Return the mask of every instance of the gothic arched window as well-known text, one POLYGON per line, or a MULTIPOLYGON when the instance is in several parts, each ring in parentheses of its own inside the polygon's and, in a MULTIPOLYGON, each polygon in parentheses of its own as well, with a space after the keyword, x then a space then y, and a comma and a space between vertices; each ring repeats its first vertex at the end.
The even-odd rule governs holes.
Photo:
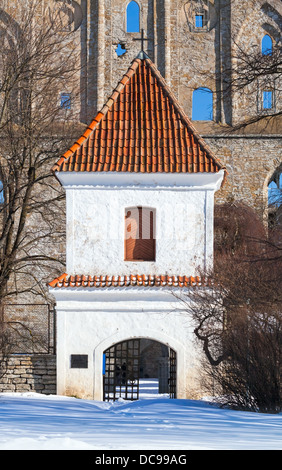
POLYGON ((206 121, 209 120, 213 120, 213 92, 208 88, 200 87, 193 91, 192 104, 192 120, 202 120, 206 121))
POLYGON ((125 261, 155 261, 155 209, 144 207, 133 207, 125 209, 125 261))
POLYGON ((130 33, 140 32, 140 8, 137 2, 133 1, 131 1, 128 5, 126 11, 126 31, 130 33))
POLYGON ((269 35, 265 35, 262 40, 261 45, 261 51, 263 55, 271 55, 272 53, 272 48, 273 46, 271 37, 269 35))

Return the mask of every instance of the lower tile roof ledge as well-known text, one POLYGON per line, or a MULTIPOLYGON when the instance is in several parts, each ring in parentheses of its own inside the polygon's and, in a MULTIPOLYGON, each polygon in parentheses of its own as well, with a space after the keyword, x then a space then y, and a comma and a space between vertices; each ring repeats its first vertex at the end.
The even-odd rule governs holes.
POLYGON ((140 286, 145 287, 191 287, 206 286, 210 285, 210 281, 206 278, 201 278, 197 276, 161 275, 147 275, 143 274, 139 275, 120 275, 116 276, 104 275, 93 276, 87 275, 69 275, 65 273, 60 276, 49 283, 50 288, 63 288, 84 287, 89 288, 118 287, 140 286))

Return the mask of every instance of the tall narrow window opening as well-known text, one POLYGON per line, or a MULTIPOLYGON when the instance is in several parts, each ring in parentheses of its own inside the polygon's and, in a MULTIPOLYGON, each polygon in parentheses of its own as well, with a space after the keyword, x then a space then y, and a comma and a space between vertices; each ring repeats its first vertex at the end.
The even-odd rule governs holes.
POLYGON ((282 163, 275 171, 269 181, 268 186, 268 222, 270 228, 278 227, 282 227, 282 163))
POLYGON ((3 184, 0 180, 0 204, 4 203, 4 191, 3 184))
POLYGON ((125 215, 125 261, 155 261, 155 210, 150 208, 140 207, 126 208, 125 215))
POLYGON ((128 4, 126 12, 126 23, 127 21, 126 28, 127 32, 130 33, 140 32, 140 8, 137 2, 133 1, 132 1, 128 4))
POLYGON ((263 91, 263 109, 265 110, 272 109, 273 107, 273 92, 270 90, 265 90, 267 91, 263 91))
POLYGON ((61 93, 60 98, 60 105, 62 109, 71 109, 71 97, 70 93, 61 93))
POLYGON ((192 120, 213 120, 213 92, 209 88, 201 87, 193 91, 192 104, 192 120))
POLYGON ((198 28, 203 28, 204 19, 203 15, 195 15, 195 27, 198 28))
POLYGON ((271 37, 269 35, 265 35, 262 40, 261 47, 261 51, 263 55, 270 55, 272 54, 272 50, 273 46, 271 37))

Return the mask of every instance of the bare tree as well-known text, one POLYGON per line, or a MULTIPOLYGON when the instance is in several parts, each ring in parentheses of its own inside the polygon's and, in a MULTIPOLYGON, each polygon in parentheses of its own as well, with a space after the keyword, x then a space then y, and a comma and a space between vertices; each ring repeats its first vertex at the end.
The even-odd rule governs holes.
POLYGON ((259 221, 255 213, 251 218, 251 210, 241 205, 227 205, 220 207, 217 213, 220 218, 220 225, 216 231, 216 256, 214 270, 209 273, 201 273, 207 280, 205 287, 188 290, 182 298, 186 309, 193 318, 196 338, 203 347, 205 365, 203 378, 209 393, 215 393, 219 402, 243 409, 276 412, 281 410, 282 402, 281 378, 282 356, 282 262, 281 251, 282 247, 262 238, 264 228, 259 226, 259 221), (228 219, 231 223, 227 226, 228 219))
POLYGON ((225 95, 232 94, 233 98, 242 102, 245 100, 247 108, 242 114, 247 116, 232 125, 233 130, 240 129, 249 125, 263 120, 268 124, 272 120, 282 115, 282 109, 280 104, 282 92, 282 47, 280 43, 275 43, 270 50, 261 51, 256 48, 247 48, 234 42, 233 44, 232 65, 232 69, 228 70, 224 69, 224 75, 228 77, 223 86, 222 95, 223 100, 225 95))
POLYGON ((3 306, 2 304, 0 307, 0 379, 6 374, 8 366, 8 359, 12 349, 12 344, 8 330, 4 321, 4 317, 3 306))
POLYGON ((79 91, 76 85, 80 68, 79 48, 76 48, 75 33, 62 22, 61 12, 55 10, 42 10, 42 3, 30 0, 19 6, 15 18, 0 9, 0 71, 0 131, 1 141, 0 168, 1 194, 0 219, 0 305, 14 301, 18 294, 47 297, 46 280, 57 271, 62 271, 64 264, 64 205, 60 203, 64 198, 64 194, 52 174, 51 169, 53 163, 73 140, 71 123, 77 120, 78 116, 75 105, 79 91), (61 103, 59 94, 65 91, 69 93, 61 103))
MULTIPOLYGON (((281 105, 282 85, 282 44, 281 39, 282 19, 280 2, 265 3, 253 2, 253 7, 259 14, 264 15, 265 22, 261 24, 260 31, 256 28, 252 38, 251 23, 244 25, 236 25, 236 20, 233 24, 232 14, 236 15, 236 8, 243 3, 236 0, 227 0, 218 3, 217 7, 218 27, 219 32, 216 45, 218 57, 214 70, 208 68, 202 63, 193 64, 196 74, 203 77, 203 82, 214 83, 217 101, 216 105, 217 123, 225 122, 229 125, 222 126, 221 131, 228 133, 236 131, 242 131, 247 127, 249 132, 259 129, 273 130, 275 128, 279 134, 278 126, 281 121, 282 109, 281 105), (258 39, 269 39, 266 43, 258 39), (262 38, 257 38, 260 33, 262 38)), ((210 4, 213 2, 201 1, 198 3, 210 4)), ((250 5, 245 4, 247 12, 250 5)))

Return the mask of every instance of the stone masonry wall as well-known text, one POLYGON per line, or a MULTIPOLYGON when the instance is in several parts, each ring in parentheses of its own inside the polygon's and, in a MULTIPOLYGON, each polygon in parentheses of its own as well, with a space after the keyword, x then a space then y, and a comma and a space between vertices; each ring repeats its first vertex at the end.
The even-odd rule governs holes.
POLYGON ((56 356, 52 355, 37 355, 33 356, 23 355, 10 356, 8 363, 8 370, 0 382, 0 393, 5 392, 34 392, 48 395, 52 394, 56 394, 56 356))
POLYGON ((262 135, 260 136, 217 136, 204 136, 205 140, 226 167, 228 172, 228 177, 225 185, 216 195, 215 199, 217 203, 222 203, 227 200, 237 200, 253 207, 261 218, 266 221, 268 213, 267 211, 268 197, 268 183, 275 170, 280 164, 282 160, 282 137, 262 135))

